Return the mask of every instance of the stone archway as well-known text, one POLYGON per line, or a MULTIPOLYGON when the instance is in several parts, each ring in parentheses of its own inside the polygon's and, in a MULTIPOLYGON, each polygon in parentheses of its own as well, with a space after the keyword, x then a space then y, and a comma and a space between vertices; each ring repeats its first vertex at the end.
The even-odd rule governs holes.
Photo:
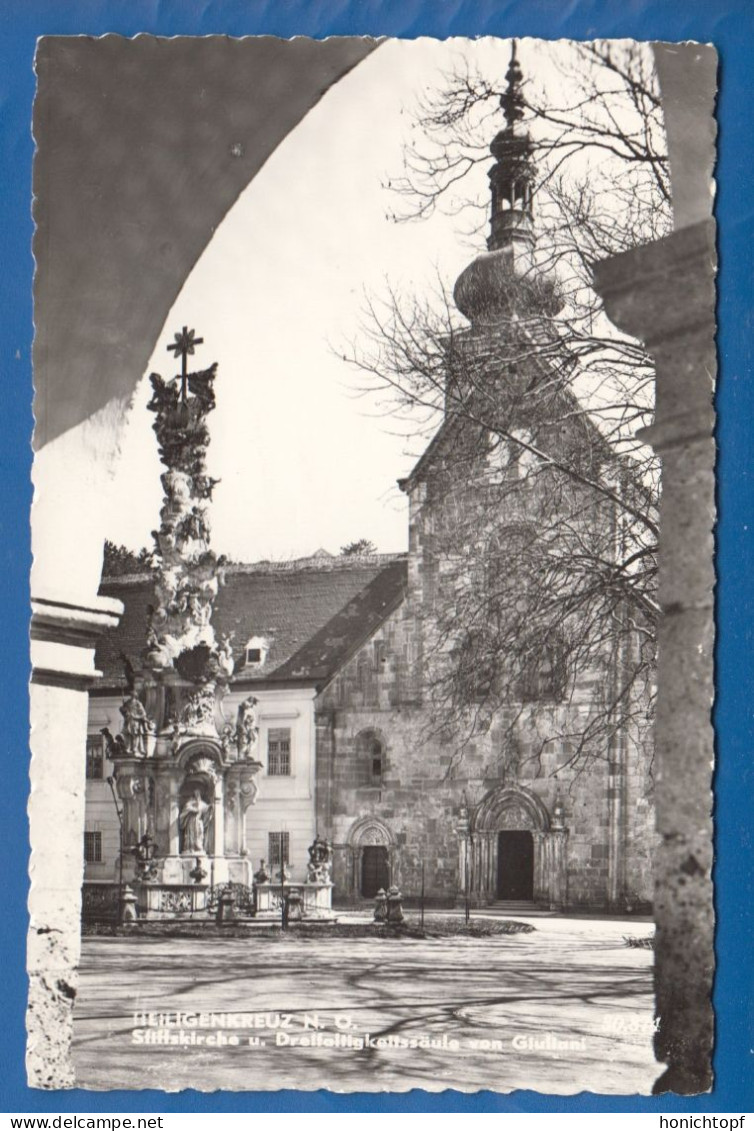
POLYGON ((567 902, 566 844, 567 830, 553 827, 548 809, 540 798, 531 791, 519 786, 500 786, 487 793, 473 814, 470 827, 470 888, 475 898, 481 902, 489 902, 498 898, 532 900, 560 910, 567 902), (520 873, 514 883, 507 873, 503 852, 509 853, 514 866, 520 873))
POLYGON ((395 841, 390 829, 380 819, 370 816, 359 820, 352 826, 347 839, 348 857, 348 894, 353 900, 374 898, 377 888, 389 886, 393 882, 395 841))

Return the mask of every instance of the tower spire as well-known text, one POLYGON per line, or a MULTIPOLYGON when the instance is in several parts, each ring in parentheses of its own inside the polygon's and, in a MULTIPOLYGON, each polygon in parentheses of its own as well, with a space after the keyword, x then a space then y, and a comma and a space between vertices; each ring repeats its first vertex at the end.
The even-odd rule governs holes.
POLYGON ((489 173, 491 192, 491 229, 488 245, 489 250, 496 250, 517 242, 532 246, 534 241, 532 226, 532 199, 536 170, 531 158, 533 147, 528 131, 518 131, 517 126, 524 118, 525 101, 522 92, 523 74, 517 58, 517 44, 513 39, 510 63, 506 75, 507 87, 499 99, 506 121, 505 128, 496 135, 490 147, 495 163, 489 173))
MULTIPOLYGON (((517 43, 514 39, 506 79, 506 87, 499 99, 506 123, 491 142, 490 150, 495 160, 489 172, 491 199, 490 228, 486 252, 478 256, 459 276, 454 289, 454 297, 459 310, 473 323, 494 321, 531 305, 531 281, 535 266, 534 256, 533 203, 536 169, 533 159, 534 145, 527 129, 522 126, 526 105, 523 93, 523 74, 517 57, 517 43)), ((562 304, 556 296, 555 280, 538 275, 539 303, 543 314, 555 314, 562 304)))
POLYGON ((524 116, 524 101, 521 89, 523 75, 517 57, 517 41, 513 38, 512 43, 510 64, 506 73, 507 88, 500 97, 500 105, 503 110, 508 129, 513 131, 516 122, 522 120, 524 116))

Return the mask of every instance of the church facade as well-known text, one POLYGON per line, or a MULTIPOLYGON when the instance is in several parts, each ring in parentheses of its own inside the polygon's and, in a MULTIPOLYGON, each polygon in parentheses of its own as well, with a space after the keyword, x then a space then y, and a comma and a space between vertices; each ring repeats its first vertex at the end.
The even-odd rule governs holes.
MULTIPOLYGON (((611 636, 575 599, 582 549, 610 564, 624 535, 614 487, 595 498, 592 485, 610 462, 598 431, 555 377, 564 364, 555 327, 559 304, 555 281, 535 271, 532 203, 534 178, 529 137, 518 131, 520 75, 513 60, 503 104, 507 124, 493 142, 491 233, 487 248, 458 279, 454 298, 467 323, 447 344, 446 419, 411 475, 401 483, 410 504, 407 554, 332 557, 322 553, 298 562, 225 567, 210 553, 203 515, 212 486, 203 469, 204 417, 213 405, 210 373, 187 375, 184 362, 182 391, 155 381, 156 430, 167 470, 156 574, 106 579, 101 591, 125 603, 123 623, 101 643, 96 660, 104 678, 90 695, 84 881, 90 904, 132 873, 142 843, 141 885, 159 893, 159 913, 206 913, 196 894, 285 872, 291 884, 306 882, 307 849, 317 836, 331 844, 333 904, 353 905, 390 886, 439 906, 494 904, 631 911, 651 903, 654 826, 649 682, 624 680, 643 632, 626 625, 611 636), (551 624, 544 615, 556 598, 567 611, 551 624), (476 411, 481 399, 496 406, 493 415, 476 411)), ((622 620, 619 600, 609 616, 622 620)))
MULTIPOLYGON (((604 756, 571 769, 573 749, 566 741, 541 742, 554 721, 590 710, 595 683, 587 674, 566 703, 553 702, 545 688, 541 700, 510 704, 487 732, 470 742, 459 759, 457 749, 434 732, 422 674, 426 626, 422 575, 432 571, 422 533, 427 517, 416 502, 410 554, 355 559, 320 557, 292 563, 233 568, 216 603, 216 616, 252 645, 237 657, 236 671, 222 705, 223 717, 233 724, 250 695, 257 699, 254 796, 247 796, 231 765, 207 781, 215 811, 225 810, 223 828, 215 821, 205 848, 213 881, 249 883, 263 860, 272 874, 286 861, 293 881, 305 879, 308 847, 317 834, 333 844, 334 905, 371 900, 379 889, 396 883, 409 900, 421 896, 439 906, 515 901, 553 908, 635 909, 651 902, 651 858, 654 841, 650 751, 628 734, 604 756), (305 622, 312 634, 297 649, 291 643, 305 622)), ((137 632, 154 584, 144 575, 108 580, 102 591, 125 602, 123 625, 101 646, 102 685, 90 696, 85 847, 87 887, 110 886, 118 881, 120 835, 109 777, 118 772, 101 731, 118 729, 126 688, 119 654, 137 632)), ((144 774, 148 783, 131 798, 143 813, 132 820, 126 876, 134 872, 129 850, 149 828, 174 869, 161 877, 179 885, 188 882, 196 851, 181 844, 181 788, 171 770, 162 777, 160 761, 147 756, 134 762, 129 788, 144 774), (149 797, 167 814, 161 828, 150 816, 149 797)), ((178 777, 193 781, 203 758, 214 760, 219 742, 197 736, 176 767, 178 777)))

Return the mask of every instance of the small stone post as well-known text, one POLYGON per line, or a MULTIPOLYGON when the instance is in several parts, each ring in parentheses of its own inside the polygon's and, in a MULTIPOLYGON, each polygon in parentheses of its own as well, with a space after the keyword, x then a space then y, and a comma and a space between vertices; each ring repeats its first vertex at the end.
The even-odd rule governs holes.
POLYGON ((300 890, 296 887, 289 889, 287 897, 287 905, 288 909, 287 916, 288 922, 299 921, 303 920, 303 913, 302 898, 300 890))
POLYGON ((387 896, 385 890, 380 888, 375 897, 374 921, 380 923, 387 921, 387 896))
POLYGON ((124 925, 135 922, 137 918, 137 898, 132 888, 127 884, 122 890, 120 898, 119 917, 120 923, 124 925))
POLYGON ((227 888, 221 893, 218 903, 216 921, 218 926, 227 925, 233 921, 235 917, 233 895, 232 891, 227 888))
POLYGON ((402 894, 397 886, 393 885, 388 890, 386 895, 387 909, 387 922, 391 925, 401 925, 404 921, 404 917, 402 909, 402 894))

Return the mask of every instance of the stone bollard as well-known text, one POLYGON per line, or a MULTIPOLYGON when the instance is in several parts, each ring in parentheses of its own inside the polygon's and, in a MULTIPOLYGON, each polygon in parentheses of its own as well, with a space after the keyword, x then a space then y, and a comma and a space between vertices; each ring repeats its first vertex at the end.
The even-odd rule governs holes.
POLYGON ((387 900, 387 923, 394 925, 399 925, 403 923, 404 919, 402 908, 402 895, 398 887, 394 885, 388 889, 386 898, 387 900))
POLYGON ((387 918, 387 897, 384 889, 380 888, 375 897, 374 922, 385 922, 387 918))
POLYGON ((137 918, 137 898, 133 890, 130 886, 126 885, 121 892, 119 906, 119 919, 121 924, 125 924, 135 922, 137 918))
POLYGON ((301 921, 303 918, 303 905, 301 892, 296 888, 291 888, 288 893, 287 898, 288 911, 287 916, 288 921, 301 921))
POLYGON ((221 894, 218 903, 216 921, 218 926, 227 925, 232 922, 235 917, 233 894, 230 890, 226 889, 221 894))

